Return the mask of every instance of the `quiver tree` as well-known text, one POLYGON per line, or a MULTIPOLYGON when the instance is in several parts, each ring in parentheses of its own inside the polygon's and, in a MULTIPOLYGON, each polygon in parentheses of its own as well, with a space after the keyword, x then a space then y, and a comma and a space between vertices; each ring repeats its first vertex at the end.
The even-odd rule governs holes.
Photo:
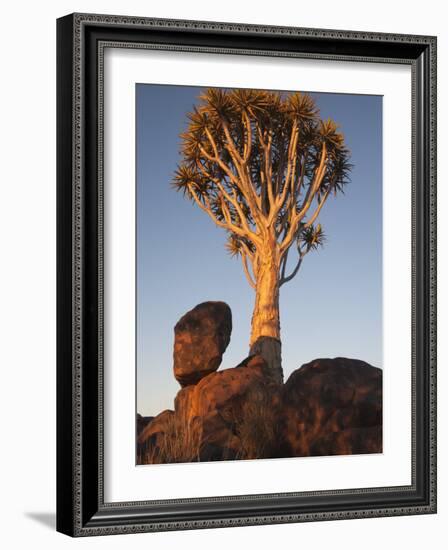
POLYGON ((255 294, 250 345, 251 353, 260 353, 272 368, 272 373, 277 380, 282 380, 279 305, 279 292, 282 285, 296 276, 307 253, 321 246, 325 238, 321 225, 317 223, 320 212, 329 196, 341 190, 347 181, 351 166, 348 161, 349 153, 337 125, 331 120, 321 120, 315 103, 311 96, 299 93, 284 93, 241 89, 227 90, 212 87, 199 96, 199 102, 188 115, 189 122, 187 130, 181 134, 181 149, 182 161, 176 171, 173 184, 207 214, 215 224, 228 232, 227 248, 231 255, 240 256, 246 277, 255 294))

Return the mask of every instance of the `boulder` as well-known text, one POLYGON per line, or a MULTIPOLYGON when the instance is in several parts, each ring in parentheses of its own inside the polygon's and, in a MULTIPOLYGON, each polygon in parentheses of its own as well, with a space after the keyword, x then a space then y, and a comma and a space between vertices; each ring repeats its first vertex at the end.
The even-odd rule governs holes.
POLYGON ((250 356, 236 367, 209 374, 194 386, 188 386, 179 391, 175 400, 175 412, 187 422, 195 422, 201 432, 200 461, 246 458, 247 450, 245 445, 249 439, 249 431, 259 431, 258 442, 262 448, 258 452, 272 452, 266 448, 273 442, 267 441, 266 430, 274 423, 273 416, 275 407, 279 402, 280 386, 269 377, 270 371, 264 359, 259 356, 250 356), (266 415, 269 415, 271 422, 267 422, 266 415))
POLYGON ((362 361, 343 358, 318 359, 302 366, 291 374, 282 391, 282 409, 279 418, 281 436, 279 453, 283 456, 313 456, 347 454, 374 453, 382 452, 382 371, 362 361))
POLYGON ((216 371, 221 363, 223 354, 229 344, 232 327, 232 317, 230 307, 223 302, 205 302, 198 305, 182 317, 177 323, 174 329, 175 334, 173 355, 174 365, 174 376, 182 387, 196 384, 207 375, 216 371))
POLYGON ((284 385, 277 382, 264 358, 253 354, 236 367, 210 373, 195 384, 180 389, 175 398, 174 411, 167 410, 156 417, 143 429, 138 438, 139 463, 182 462, 355 454, 382 452, 382 371, 362 361, 342 358, 314 360, 294 371, 284 385))
POLYGON ((197 385, 191 393, 189 416, 197 416, 204 417, 216 411, 223 415, 228 415, 229 411, 235 408, 236 403, 242 403, 246 398, 248 393, 255 390, 259 386, 266 386, 270 384, 269 373, 269 369, 264 359, 261 356, 255 355, 247 358, 236 367, 223 370, 215 373, 202 379, 197 385))

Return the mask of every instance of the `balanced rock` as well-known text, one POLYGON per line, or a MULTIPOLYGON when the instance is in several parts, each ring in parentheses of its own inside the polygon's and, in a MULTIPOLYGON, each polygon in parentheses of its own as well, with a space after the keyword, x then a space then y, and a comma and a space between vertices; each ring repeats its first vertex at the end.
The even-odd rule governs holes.
POLYGON ((223 302, 210 302, 200 303, 180 319, 177 323, 174 330, 175 334, 173 358, 174 362, 174 374, 176 379, 182 387, 196 384, 207 375, 216 371, 221 363, 223 354, 229 344, 232 327, 232 317, 230 307, 223 302))
POLYGON ((279 453, 283 456, 313 456, 370 453, 382 453, 382 371, 360 360, 341 358, 334 359, 318 359, 302 366, 291 374, 282 391, 282 412, 279 418, 281 433, 279 453))

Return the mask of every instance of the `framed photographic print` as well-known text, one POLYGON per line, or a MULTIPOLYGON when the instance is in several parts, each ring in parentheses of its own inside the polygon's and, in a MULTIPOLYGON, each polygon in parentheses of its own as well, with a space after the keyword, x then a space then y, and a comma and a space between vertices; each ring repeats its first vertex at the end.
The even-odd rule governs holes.
POLYGON ((436 512, 436 232, 436 38, 429 37, 83 14, 58 19, 58 453, 57 530, 76 536, 431 513, 436 512))

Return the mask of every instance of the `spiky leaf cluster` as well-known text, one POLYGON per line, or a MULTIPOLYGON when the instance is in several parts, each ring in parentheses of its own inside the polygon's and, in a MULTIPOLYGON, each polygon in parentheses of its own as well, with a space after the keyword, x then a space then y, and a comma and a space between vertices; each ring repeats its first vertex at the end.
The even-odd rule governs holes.
POLYGON ((321 224, 319 224, 315 227, 312 225, 302 230, 299 235, 298 240, 298 247, 306 253, 311 250, 315 250, 321 246, 322 246, 326 238, 325 234, 322 229, 321 224))

